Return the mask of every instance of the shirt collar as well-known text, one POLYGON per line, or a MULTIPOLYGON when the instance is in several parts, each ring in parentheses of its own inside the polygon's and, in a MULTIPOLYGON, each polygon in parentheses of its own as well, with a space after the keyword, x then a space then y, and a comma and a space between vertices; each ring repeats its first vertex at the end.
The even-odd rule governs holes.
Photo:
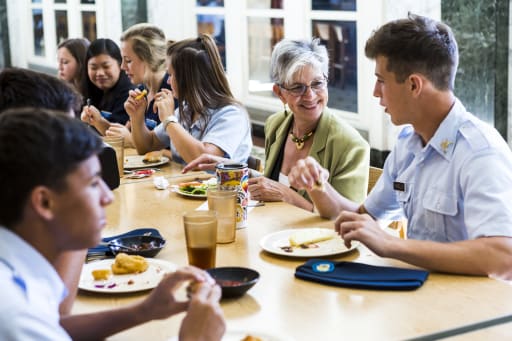
POLYGON ((462 104, 457 98, 454 103, 454 104, 448 114, 442 122, 429 142, 428 145, 439 154, 449 161, 452 157, 456 142, 456 140, 459 129, 464 121, 461 113, 465 113, 465 109, 462 104))
POLYGON ((40 281, 43 280, 48 282, 54 288, 56 293, 60 293, 62 299, 67 295, 67 291, 60 277, 53 266, 35 249, 28 243, 16 234, 10 230, 0 226, 0 259, 11 269, 16 280, 21 280, 24 284, 24 279, 28 277, 35 278, 40 281))

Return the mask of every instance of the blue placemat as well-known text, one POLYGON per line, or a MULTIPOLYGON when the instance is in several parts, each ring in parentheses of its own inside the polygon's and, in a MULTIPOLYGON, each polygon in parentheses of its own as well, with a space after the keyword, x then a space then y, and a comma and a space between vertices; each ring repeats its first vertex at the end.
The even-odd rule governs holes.
MULTIPOLYGON (((140 228, 121 234, 103 238, 101 242, 108 242, 116 238, 130 236, 149 235, 162 237, 160 233, 157 229, 153 228, 140 228)), ((110 251, 109 247, 105 245, 99 245, 88 249, 88 254, 93 253, 104 253, 107 255, 114 255, 110 251)))
POLYGON ((311 259, 304 264, 297 267, 295 274, 297 278, 326 284, 335 286, 387 290, 411 290, 419 288, 428 278, 428 271, 422 270, 397 268, 393 267, 375 266, 361 263, 349 262, 333 262, 328 260, 316 259, 311 259))

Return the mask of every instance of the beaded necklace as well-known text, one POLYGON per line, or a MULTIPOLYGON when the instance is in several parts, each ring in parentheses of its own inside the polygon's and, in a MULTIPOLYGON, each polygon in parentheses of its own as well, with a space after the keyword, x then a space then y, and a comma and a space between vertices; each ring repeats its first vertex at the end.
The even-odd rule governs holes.
POLYGON ((290 131, 289 135, 292 142, 294 142, 296 146, 297 150, 299 150, 303 149, 305 142, 313 135, 314 131, 314 130, 308 133, 304 134, 301 138, 297 137, 293 132, 294 131, 290 131))

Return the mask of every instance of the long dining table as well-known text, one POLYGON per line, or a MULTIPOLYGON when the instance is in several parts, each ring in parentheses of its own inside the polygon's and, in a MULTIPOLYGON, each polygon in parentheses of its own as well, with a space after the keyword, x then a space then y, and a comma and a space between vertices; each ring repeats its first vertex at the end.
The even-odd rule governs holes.
MULTIPOLYGON (((314 227, 333 228, 333 222, 283 202, 268 202, 263 206, 251 208, 247 227, 236 231, 236 242, 217 245, 217 266, 237 266, 248 267, 261 273, 258 283, 240 298, 222 300, 221 304, 227 323, 227 330, 269 335, 269 340, 399 340, 419 338, 443 331, 447 331, 512 314, 512 286, 507 282, 484 277, 431 273, 422 287, 412 291, 371 290, 329 286, 294 278, 295 268, 304 263, 307 259, 274 255, 261 249, 260 240, 267 235, 281 230, 314 227)), ((179 172, 180 166, 165 165, 161 175, 167 178, 171 186, 163 191, 155 188, 152 177, 138 180, 122 180, 121 186, 114 191, 115 200, 107 209, 108 225, 103 232, 104 236, 112 236, 142 227, 156 227, 167 241, 166 247, 155 257, 180 266, 188 265, 182 220, 183 212, 194 210, 203 204, 205 200, 184 197, 172 190, 173 185, 199 177, 212 177, 202 171, 184 175, 179 172)), ((180 323, 185 314, 181 313, 168 319, 150 322, 112 336, 109 340, 170 340, 178 334, 180 323)), ((140 300, 147 295, 149 291, 127 294, 101 294, 80 290, 73 308, 73 313, 84 313, 119 307, 140 300)), ((360 244, 354 251, 327 258, 337 261, 352 261, 375 265, 414 268, 410 265, 394 260, 379 257, 360 244)), ((492 328, 480 328, 475 332, 460 335, 454 340, 512 339, 512 322, 492 328)))

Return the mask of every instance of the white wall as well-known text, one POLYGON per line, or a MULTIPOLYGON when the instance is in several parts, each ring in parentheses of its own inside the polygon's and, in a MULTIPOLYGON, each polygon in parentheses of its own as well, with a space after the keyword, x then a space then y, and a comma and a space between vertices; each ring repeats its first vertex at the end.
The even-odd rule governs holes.
POLYGON ((31 22, 27 18, 27 14, 29 10, 28 4, 24 1, 9 1, 7 4, 7 15, 9 31, 10 57, 12 66, 27 68, 28 62, 27 38, 23 39, 24 34, 28 32, 21 29, 15 29, 21 27, 31 27, 31 22))

